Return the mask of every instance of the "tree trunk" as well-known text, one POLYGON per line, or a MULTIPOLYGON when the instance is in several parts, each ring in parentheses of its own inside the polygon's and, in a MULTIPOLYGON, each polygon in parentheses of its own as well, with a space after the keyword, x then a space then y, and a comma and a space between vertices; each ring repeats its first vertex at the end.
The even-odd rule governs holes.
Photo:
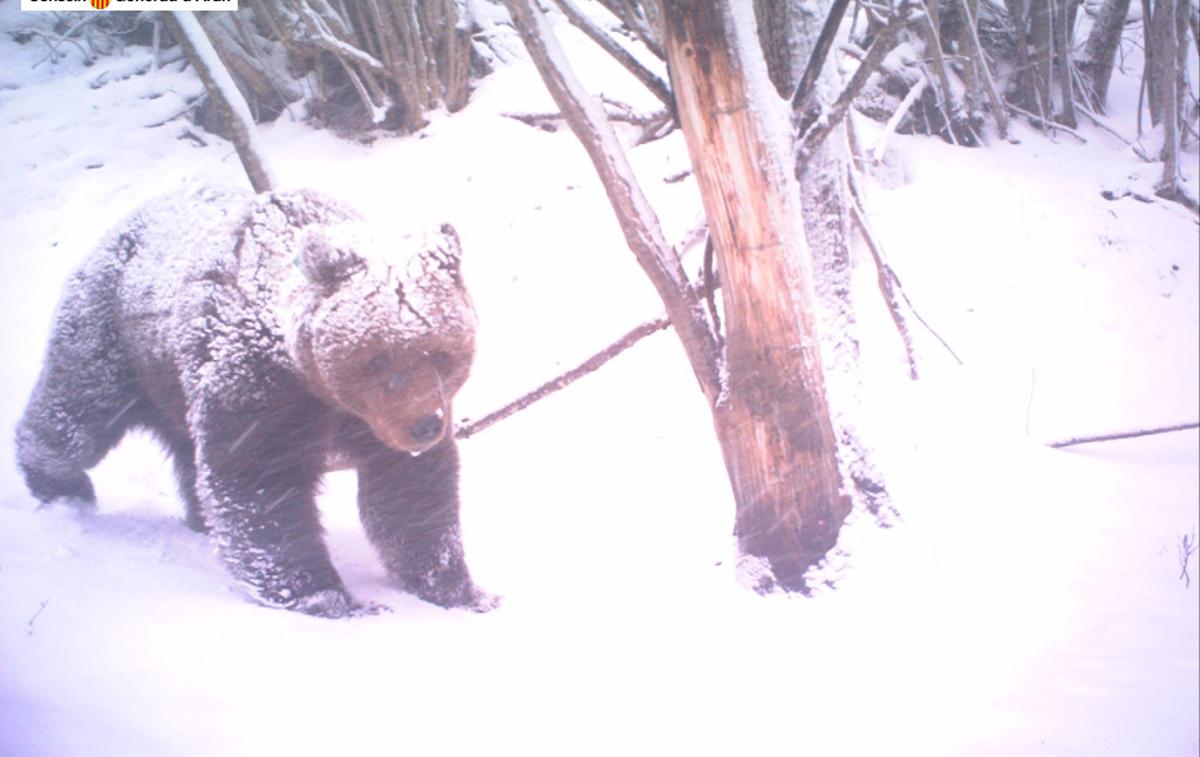
MULTIPOLYGON (((905 25, 909 13, 903 8, 878 30, 854 75, 835 98, 839 79, 835 65, 828 60, 817 70, 813 66, 826 25, 820 23, 821 12, 836 13, 836 4, 824 1, 811 4, 803 15, 794 12, 791 0, 757 0, 764 7, 758 19, 778 17, 780 5, 792 10, 787 30, 791 37, 786 49, 796 56, 791 65, 781 62, 777 69, 790 72, 789 76, 773 83, 785 92, 795 91, 792 102, 794 120, 803 114, 795 110, 801 91, 810 85, 814 102, 823 115, 806 134, 797 133, 795 176, 799 183, 805 237, 809 248, 817 304, 827 328, 821 335, 824 374, 829 404, 847 411, 857 408, 861 371, 854 329, 856 320, 853 298, 850 218, 852 206, 848 191, 851 166, 847 154, 850 131, 848 120, 837 117, 839 102, 847 104, 846 97, 854 88, 855 79, 870 74, 877 66, 876 62, 892 49, 896 33, 905 25), (814 145, 818 129, 833 137, 814 145)), ((840 412, 834 425, 843 479, 853 483, 848 492, 883 524, 893 513, 883 479, 874 468, 860 441, 858 421, 853 412, 840 412)), ((768 61, 779 53, 768 48, 779 40, 775 29, 760 25, 757 33, 768 61)), ((901 318, 896 322, 907 345, 907 338, 901 318)), ((898 316, 889 299, 889 309, 898 316)))
POLYGON ((1025 0, 1006 0, 1006 5, 1012 26, 1018 71, 1016 75, 1017 85, 1014 99, 1018 105, 1032 111, 1038 110, 1036 93, 1034 87, 1034 73, 1030 65, 1028 44, 1029 30, 1025 0))
POLYGON ((1164 164, 1163 173, 1157 188, 1157 194, 1174 199, 1179 195, 1180 160, 1182 121, 1184 114, 1182 104, 1187 93, 1184 74, 1186 67, 1188 10, 1188 0, 1158 0, 1155 11, 1156 19, 1156 59, 1159 63, 1159 82, 1161 117, 1164 128, 1164 138, 1162 157, 1164 164), (1160 11, 1165 19, 1160 26, 1157 18, 1160 11))
POLYGON ((1071 71, 1072 63, 1070 55, 1073 37, 1072 27, 1074 14, 1067 9, 1073 0, 1053 0, 1053 21, 1055 56, 1057 60, 1060 89, 1061 109, 1060 122, 1073 129, 1078 125, 1075 114, 1073 88, 1071 71))
POLYGON ((1092 106, 1103 113, 1116 54, 1130 6, 1130 0, 1104 0, 1089 34, 1080 62, 1080 67, 1091 86, 1090 98, 1092 106))
POLYGON ((1036 98, 1036 112, 1045 120, 1053 119, 1055 115, 1051 93, 1051 85, 1053 73, 1054 44, 1052 34, 1052 5, 1055 0, 1032 0, 1030 7, 1030 23, 1033 45, 1034 94, 1036 98))
POLYGON ((768 562, 775 581, 786 590, 807 591, 804 575, 834 546, 840 526, 849 512, 849 499, 843 493, 835 437, 825 394, 811 265, 797 204, 798 192, 782 145, 772 145, 763 120, 777 103, 768 103, 747 78, 760 72, 747 69, 761 53, 756 39, 739 27, 731 9, 717 0, 663 0, 662 9, 665 48, 675 90, 679 114, 719 261, 727 336, 725 393, 714 409, 714 421, 737 504, 737 535, 742 552, 768 562))
POLYGON ((1148 31, 1146 62, 1147 91, 1152 125, 1156 126, 1163 122, 1169 111, 1174 97, 1176 71, 1175 46, 1175 8, 1176 4, 1174 0, 1155 0, 1151 16, 1148 21, 1148 31))

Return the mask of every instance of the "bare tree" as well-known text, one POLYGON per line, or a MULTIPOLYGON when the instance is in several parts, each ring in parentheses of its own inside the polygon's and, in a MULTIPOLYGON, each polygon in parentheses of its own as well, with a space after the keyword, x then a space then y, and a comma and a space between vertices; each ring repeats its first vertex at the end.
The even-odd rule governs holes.
POLYGON ((261 113, 270 119, 307 89, 310 108, 322 122, 342 127, 384 127, 409 132, 424 125, 426 112, 442 106, 453 112, 467 104, 472 48, 466 5, 456 0, 363 0, 349 3, 326 0, 259 0, 232 14, 205 14, 204 22, 215 47, 248 101, 264 104, 261 113))
POLYGON ((723 285, 727 385, 724 400, 715 407, 714 420, 737 502, 737 533, 742 552, 768 560, 777 581, 786 589, 804 590, 803 573, 831 549, 850 507, 838 463, 838 447, 826 395, 812 264, 788 144, 774 144, 769 120, 773 104, 763 96, 765 65, 754 25, 739 17, 727 2, 662 2, 667 57, 672 73, 679 115, 708 219, 723 285))
POLYGON ((702 195, 721 279, 723 335, 706 313, 696 288, 688 280, 676 254, 663 239, 656 216, 642 194, 600 106, 579 86, 543 15, 527 0, 505 0, 511 15, 554 100, 593 161, 631 249, 658 290, 710 407, 737 505, 736 531, 742 551, 770 566, 757 588, 808 591, 805 575, 833 546, 851 503, 848 493, 854 488, 839 466, 839 444, 827 401, 812 266, 786 130, 782 144, 768 119, 775 115, 787 130, 786 101, 772 97, 753 23, 719 0, 661 3, 662 46, 670 69, 677 109, 702 195))

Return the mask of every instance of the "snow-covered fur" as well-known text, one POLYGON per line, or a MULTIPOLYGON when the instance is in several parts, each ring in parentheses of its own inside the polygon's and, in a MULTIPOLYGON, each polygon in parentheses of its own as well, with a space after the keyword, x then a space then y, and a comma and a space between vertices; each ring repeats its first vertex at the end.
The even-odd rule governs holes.
POLYGON ((17 431, 17 457, 31 492, 42 501, 64 498, 95 501, 87 472, 132 428, 148 428, 163 440, 173 459, 191 527, 210 531, 231 573, 263 603, 334 617, 355 611, 323 543, 314 494, 320 478, 333 464, 358 468, 360 519, 391 574, 406 589, 435 604, 487 609, 491 600, 474 587, 463 559, 458 517, 458 456, 451 430, 451 400, 466 379, 473 354, 475 319, 459 270, 460 243, 452 227, 386 242, 372 236, 360 217, 348 207, 310 191, 252 194, 203 188, 158 200, 136 212, 107 237, 66 284, 41 374, 17 431))

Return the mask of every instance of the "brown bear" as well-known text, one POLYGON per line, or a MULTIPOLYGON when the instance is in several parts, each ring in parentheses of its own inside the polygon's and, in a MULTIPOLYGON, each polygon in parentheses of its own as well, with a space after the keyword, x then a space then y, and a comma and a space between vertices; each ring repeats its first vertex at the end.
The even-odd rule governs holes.
POLYGON ((451 422, 451 401, 466 380, 473 356, 475 315, 460 274, 460 245, 453 227, 392 240, 376 239, 354 210, 310 190, 255 194, 204 188, 160 199, 134 213, 109 234, 66 284, 54 321, 43 369, 16 433, 17 458, 31 493, 44 502, 63 497, 94 503, 95 493, 87 473, 130 429, 145 428, 161 439, 173 459, 190 527, 210 532, 229 571, 260 602, 322 616, 343 616, 363 609, 348 596, 324 543, 314 496, 323 474, 336 466, 357 468, 359 513, 367 534, 398 585, 435 605, 488 610, 495 601, 474 586, 464 560, 459 526, 458 457, 451 422))

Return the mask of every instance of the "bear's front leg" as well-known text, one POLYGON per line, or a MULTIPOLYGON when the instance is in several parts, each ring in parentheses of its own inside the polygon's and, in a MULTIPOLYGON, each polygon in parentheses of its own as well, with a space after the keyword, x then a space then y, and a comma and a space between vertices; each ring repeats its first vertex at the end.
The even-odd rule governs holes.
POLYGON ((389 572, 403 588, 424 600, 443 607, 461 607, 480 612, 491 610, 498 604, 496 598, 478 589, 473 583, 464 558, 459 519, 459 458, 454 439, 449 437, 435 447, 418 455, 399 452, 373 441, 359 458, 359 512, 366 531, 389 572))
POLYGON ((308 408, 301 402, 269 411, 259 408, 252 411, 212 408, 197 414, 197 493, 223 561, 235 578, 263 603, 325 617, 339 617, 355 613, 358 609, 349 597, 324 545, 314 494, 322 471, 323 455, 319 440, 319 408, 308 408))

